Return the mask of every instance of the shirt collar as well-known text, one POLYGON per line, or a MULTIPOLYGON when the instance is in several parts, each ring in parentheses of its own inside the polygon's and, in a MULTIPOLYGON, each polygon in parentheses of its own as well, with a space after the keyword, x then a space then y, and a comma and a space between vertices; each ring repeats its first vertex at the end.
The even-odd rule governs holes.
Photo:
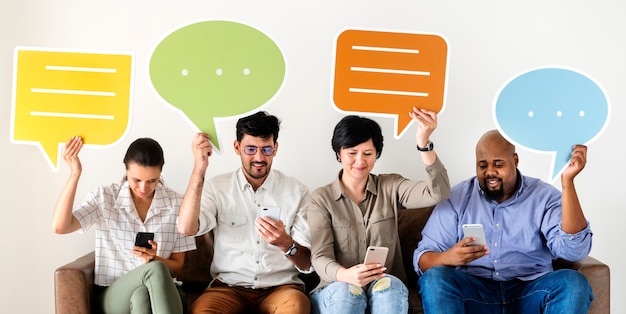
MULTIPOLYGON (((244 173, 243 168, 240 168, 236 173, 239 189, 243 191, 248 188, 252 188, 251 184, 248 181, 244 173)), ((263 189, 269 192, 271 192, 274 186, 275 182, 275 175, 273 170, 270 170, 268 175, 263 183, 257 190, 263 189)))
MULTIPOLYGON (((166 192, 166 187, 164 182, 160 180, 156 187, 152 201, 148 213, 148 218, 152 213, 156 214, 159 213, 163 210, 174 210, 174 207, 171 201, 166 192)), ((132 198, 131 192, 128 181, 124 181, 122 185, 116 198, 116 208, 123 209, 128 212, 131 212, 131 209, 135 207, 132 198)))
MULTIPOLYGON (((343 169, 341 169, 338 174, 333 183, 331 189, 334 200, 338 200, 344 196, 343 191, 343 186, 341 183, 341 178, 343 173, 343 169)), ((376 176, 372 174, 369 174, 366 189, 370 194, 377 195, 377 191, 376 176)))

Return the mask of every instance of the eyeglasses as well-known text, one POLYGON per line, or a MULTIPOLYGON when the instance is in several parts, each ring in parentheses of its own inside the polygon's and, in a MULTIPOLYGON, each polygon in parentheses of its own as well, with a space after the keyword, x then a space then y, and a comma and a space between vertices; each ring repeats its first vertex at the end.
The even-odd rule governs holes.
MULTIPOLYGON (((262 154, 266 156, 270 156, 274 153, 275 149, 273 146, 263 146, 265 147, 260 147, 261 151, 262 154)), ((247 155, 254 155, 256 154, 259 147, 253 146, 245 146, 244 149, 244 153, 247 155)))

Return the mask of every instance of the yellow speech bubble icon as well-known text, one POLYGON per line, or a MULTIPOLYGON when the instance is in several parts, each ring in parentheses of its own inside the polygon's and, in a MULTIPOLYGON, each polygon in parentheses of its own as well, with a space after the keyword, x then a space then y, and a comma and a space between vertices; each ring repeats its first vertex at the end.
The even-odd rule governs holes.
POLYGON ((59 169, 59 146, 73 136, 81 136, 86 145, 109 145, 115 143, 126 133, 129 123, 133 58, 131 54, 60 51, 33 48, 17 47, 15 50, 12 113, 11 139, 12 143, 38 145, 54 171, 59 169))

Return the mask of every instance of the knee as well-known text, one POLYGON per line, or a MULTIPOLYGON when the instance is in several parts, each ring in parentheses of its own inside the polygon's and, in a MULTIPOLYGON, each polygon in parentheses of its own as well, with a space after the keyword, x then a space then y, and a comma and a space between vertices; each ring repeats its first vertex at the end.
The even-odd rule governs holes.
POLYGON ((158 261, 152 261, 146 264, 145 264, 149 271, 154 273, 165 274, 170 275, 169 269, 167 267, 164 262, 158 261))
POLYGON ((454 270, 452 268, 444 266, 437 266, 429 269, 421 275, 418 281, 419 286, 423 289, 430 289, 438 286, 441 281, 449 281, 452 274, 450 273, 454 270))
POLYGON ((340 298, 361 299, 366 300, 365 292, 362 287, 360 287, 346 283, 342 282, 333 282, 324 288, 331 298, 340 298))
POLYGON ((591 294, 591 286, 586 277, 581 273, 577 271, 569 269, 564 269, 556 271, 559 279, 558 282, 560 287, 561 287, 570 293, 579 295, 586 294, 591 294))
POLYGON ((163 262, 159 261, 152 261, 141 266, 143 267, 142 272, 144 280, 150 278, 159 282, 172 282, 172 276, 168 268, 163 262))
POLYGON ((374 294, 386 292, 390 291, 399 293, 403 295, 408 295, 408 290, 402 281, 396 277, 391 275, 388 275, 375 281, 371 284, 370 289, 371 293, 374 294))

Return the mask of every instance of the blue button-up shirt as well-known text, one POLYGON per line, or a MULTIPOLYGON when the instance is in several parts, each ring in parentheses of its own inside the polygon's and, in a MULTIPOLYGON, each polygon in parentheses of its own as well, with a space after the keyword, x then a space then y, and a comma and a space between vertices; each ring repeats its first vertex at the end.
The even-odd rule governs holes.
POLYGON ((423 253, 430 251, 444 252, 463 238, 462 224, 483 224, 490 253, 466 265, 457 268, 462 271, 475 276, 501 281, 513 279, 531 280, 553 270, 552 260, 558 258, 573 261, 581 260, 590 253, 592 241, 592 234, 588 221, 586 228, 575 234, 566 234, 561 227, 562 207, 561 192, 553 186, 538 179, 520 175, 518 177, 521 181, 520 186, 513 196, 501 203, 488 199, 480 188, 476 177, 466 180, 453 187, 450 198, 437 205, 422 232, 422 239, 414 253, 413 262, 418 274, 422 276, 423 272, 419 267, 418 262, 423 253))

